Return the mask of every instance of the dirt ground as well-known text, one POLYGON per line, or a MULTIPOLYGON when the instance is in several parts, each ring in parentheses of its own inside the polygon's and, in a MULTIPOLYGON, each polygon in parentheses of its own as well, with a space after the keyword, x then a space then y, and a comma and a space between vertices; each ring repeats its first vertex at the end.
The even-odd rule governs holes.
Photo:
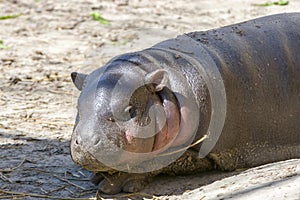
MULTIPOLYGON (((96 186, 89 183, 90 173, 75 165, 70 158, 69 145, 74 119, 76 97, 78 93, 74 89, 70 79, 70 72, 75 71, 88 72, 102 65, 115 55, 148 47, 158 42, 186 32, 210 29, 253 18, 270 14, 295 11, 300 11, 300 0, 293 0, 286 6, 256 7, 252 3, 265 3, 261 0, 235 0, 231 1, 217 0, 157 0, 153 1, 145 0, 84 0, 63 1, 55 0, 0 0, 0 16, 22 14, 14 19, 0 20, 0 39, 3 43, 0 47, 0 199, 74 199, 79 198, 94 199, 97 190, 96 186), (110 21, 109 25, 102 24, 92 19, 89 13, 99 11, 103 17, 110 21)), ((122 194, 111 197, 100 194, 102 198, 111 198, 182 199, 225 199, 230 197, 221 192, 214 197, 200 193, 206 190, 200 186, 209 184, 224 177, 236 174, 214 172, 205 174, 181 177, 159 177, 141 193, 132 195, 122 194)), ((279 166, 278 170, 284 167, 299 166, 299 160, 293 160, 279 166)), ((297 170, 288 170, 286 175, 300 173, 298 167, 297 170)), ((299 184, 295 190, 300 190, 299 184)), ((299 192, 294 197, 300 197, 299 192)), ((219 185, 214 187, 223 187, 219 185)))

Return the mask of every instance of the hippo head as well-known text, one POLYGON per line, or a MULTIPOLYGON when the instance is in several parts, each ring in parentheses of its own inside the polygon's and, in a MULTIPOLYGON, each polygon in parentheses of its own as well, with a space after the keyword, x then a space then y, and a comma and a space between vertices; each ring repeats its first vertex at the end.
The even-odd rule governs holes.
POLYGON ((177 96, 171 89, 169 75, 167 71, 143 60, 138 56, 128 55, 124 55, 114 59, 104 66, 87 75, 74 72, 71 75, 74 84, 81 92, 78 99, 77 108, 78 112, 71 142, 71 152, 73 160, 78 164, 91 171, 108 171, 112 170, 125 171, 131 171, 133 167, 137 166, 141 163, 154 157, 159 153, 169 149, 179 133, 181 120, 181 114, 177 96))

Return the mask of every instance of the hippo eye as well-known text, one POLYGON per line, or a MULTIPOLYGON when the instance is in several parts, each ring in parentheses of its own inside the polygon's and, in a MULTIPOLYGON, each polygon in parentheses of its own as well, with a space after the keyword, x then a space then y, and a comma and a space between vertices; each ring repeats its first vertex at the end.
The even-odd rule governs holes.
POLYGON ((132 118, 136 117, 137 113, 137 110, 136 109, 132 109, 129 111, 131 118, 132 118))
POLYGON ((115 122, 115 119, 113 117, 110 117, 106 119, 111 122, 115 122))
POLYGON ((135 116, 137 115, 136 108, 135 110, 133 106, 129 106, 125 109, 126 110, 124 111, 129 113, 131 118, 137 117, 135 116))

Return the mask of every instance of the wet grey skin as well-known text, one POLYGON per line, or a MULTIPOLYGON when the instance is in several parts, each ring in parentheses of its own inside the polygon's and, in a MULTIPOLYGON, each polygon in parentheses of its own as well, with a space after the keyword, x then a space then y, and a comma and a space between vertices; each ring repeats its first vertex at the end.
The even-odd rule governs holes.
MULTIPOLYGON (((188 33, 173 39, 167 40, 142 51, 127 54, 116 57, 106 65, 103 75, 100 68, 88 75, 72 72, 72 79, 76 86, 81 92, 78 102, 78 114, 71 141, 71 152, 74 162, 89 170, 94 171, 96 175, 93 180, 99 187, 100 191, 109 194, 114 194, 122 191, 129 192, 135 192, 140 190, 156 175, 160 173, 175 174, 188 174, 215 169, 230 171, 293 158, 300 158, 300 13, 289 13, 268 16, 212 30, 188 33), (103 164, 106 160, 99 160, 99 155, 106 155, 111 159, 120 163, 130 163, 130 158, 126 157, 127 153, 121 153, 116 150, 116 146, 129 152, 142 153, 150 153, 150 157, 146 157, 145 160, 151 159, 159 149, 166 147, 171 141, 173 147, 196 141, 207 133, 212 113, 211 96, 204 77, 197 68, 196 61, 206 70, 212 66, 205 64, 208 59, 218 67, 226 92, 226 114, 224 126, 216 144, 207 156, 200 158, 198 154, 201 144, 192 147, 187 150, 176 160, 163 168, 145 173, 131 173, 119 171, 103 164), (167 113, 167 126, 159 134, 146 138, 136 138, 128 136, 128 130, 119 128, 116 124, 116 120, 126 121, 134 118, 134 124, 141 126, 149 125, 152 120, 148 109, 155 104, 162 106, 167 113), (145 84, 137 89, 130 97, 126 96, 121 92, 113 95, 113 90, 119 80, 124 74, 126 81, 133 82, 140 77, 145 84), (182 110, 185 100, 189 100, 192 108, 196 106, 193 110, 182 110), (123 119, 116 119, 112 112, 127 112, 123 119), (196 54, 201 51, 206 52, 203 56, 196 54), (192 51, 184 50, 188 45, 192 51), (170 138, 175 140, 165 140, 163 136, 170 138), (127 98, 129 105, 123 105, 127 98), (188 83, 188 87, 184 86, 183 82, 188 83)), ((134 85, 129 83, 127 87, 134 85)), ((122 114, 116 115, 122 118, 122 114)))

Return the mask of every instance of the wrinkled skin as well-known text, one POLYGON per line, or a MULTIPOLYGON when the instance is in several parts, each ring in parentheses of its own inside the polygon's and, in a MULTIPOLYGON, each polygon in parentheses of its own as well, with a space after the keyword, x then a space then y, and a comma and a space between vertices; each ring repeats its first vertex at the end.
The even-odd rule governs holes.
POLYGON ((99 185, 99 190, 105 193, 114 194, 121 191, 134 192, 143 188, 151 178, 159 173, 178 174, 194 173, 213 169, 230 170, 251 167, 277 161, 300 157, 300 55, 300 13, 269 16, 230 26, 204 32, 196 32, 160 43, 151 48, 138 52, 117 57, 107 64, 103 73, 99 69, 87 75, 72 72, 72 79, 76 87, 82 91, 78 101, 78 115, 71 140, 71 151, 74 162, 96 173, 93 182, 99 185), (225 123, 218 141, 210 153, 205 158, 199 158, 197 153, 202 144, 191 147, 176 160, 167 166, 143 173, 120 172, 111 166, 106 166, 100 155, 108 156, 118 166, 133 163, 137 165, 151 159, 160 153, 198 140, 208 131, 212 113, 211 96, 206 83, 202 75, 188 58, 192 57, 205 68, 209 68, 205 61, 209 59, 218 67, 225 85, 227 104, 225 123), (152 116, 150 107, 157 104, 165 113, 163 127, 159 126, 161 118, 156 115, 152 116), (145 127, 157 134, 147 137, 140 137, 137 127, 145 127), (126 96, 122 91, 134 86, 135 82, 140 79, 144 84, 136 88, 131 96, 126 96), (189 38, 191 43, 199 45, 190 51, 185 51, 184 47, 189 46, 183 38, 189 38), (124 78, 123 88, 115 93, 113 91, 120 77, 124 78), (132 124, 121 127, 115 124, 117 120, 127 122, 131 120, 132 124), (116 150, 116 146, 124 151, 144 155, 132 157, 122 151, 116 150), (201 50, 208 54, 201 57, 195 53, 201 50))

